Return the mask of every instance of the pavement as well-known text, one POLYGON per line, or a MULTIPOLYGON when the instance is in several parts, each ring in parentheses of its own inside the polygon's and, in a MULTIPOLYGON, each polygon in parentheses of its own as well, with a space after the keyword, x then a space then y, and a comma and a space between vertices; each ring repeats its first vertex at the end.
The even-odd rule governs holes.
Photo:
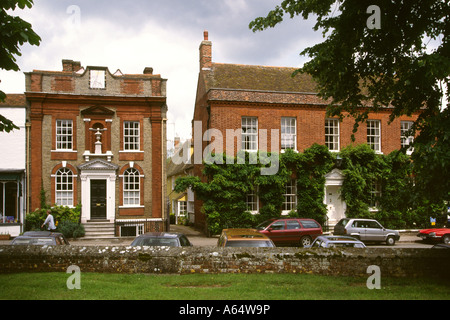
MULTIPOLYGON (((216 246, 218 237, 208 237, 201 231, 189 226, 175 225, 170 225, 170 232, 177 232, 185 234, 194 246, 216 246)), ((69 241, 71 245, 88 246, 129 246, 135 238, 133 237, 124 237, 120 238, 97 239, 86 239, 82 238, 74 239, 70 239, 69 241)), ((418 230, 402 230, 400 233, 400 240, 396 243, 409 243, 422 242, 417 236, 418 230)), ((9 245, 12 240, 1 240, 0 245, 9 245)))

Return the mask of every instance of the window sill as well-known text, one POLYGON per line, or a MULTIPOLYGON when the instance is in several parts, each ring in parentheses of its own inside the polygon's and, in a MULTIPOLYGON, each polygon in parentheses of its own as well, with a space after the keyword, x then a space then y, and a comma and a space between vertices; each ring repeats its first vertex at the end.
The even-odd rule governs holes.
POLYGON ((126 206, 122 205, 123 206, 119 206, 119 209, 132 209, 141 208, 145 208, 145 206, 141 205, 130 206, 126 206))
POLYGON ((287 150, 291 150, 296 153, 299 153, 299 151, 295 149, 291 148, 284 148, 286 149, 281 149, 281 153, 285 153, 287 150))
POLYGON ((65 150, 61 149, 62 150, 51 150, 52 153, 75 153, 79 152, 77 150, 69 149, 65 150))

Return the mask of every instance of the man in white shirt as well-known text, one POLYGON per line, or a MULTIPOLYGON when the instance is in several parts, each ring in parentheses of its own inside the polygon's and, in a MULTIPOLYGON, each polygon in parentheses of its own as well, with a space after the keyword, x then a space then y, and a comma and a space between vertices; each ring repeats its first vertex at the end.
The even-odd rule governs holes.
POLYGON ((47 210, 47 217, 43 224, 42 223, 42 227, 44 227, 44 225, 48 224, 48 230, 50 231, 54 231, 56 230, 56 226, 55 225, 53 216, 51 215, 51 211, 49 210, 47 210))

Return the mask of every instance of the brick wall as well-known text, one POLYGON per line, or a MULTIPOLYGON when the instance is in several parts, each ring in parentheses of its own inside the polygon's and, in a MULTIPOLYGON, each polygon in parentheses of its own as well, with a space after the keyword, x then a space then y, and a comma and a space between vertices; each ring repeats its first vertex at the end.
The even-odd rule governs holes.
MULTIPOLYGON (((304 105, 300 106, 294 105, 249 104, 226 102, 213 102, 211 106, 210 128, 214 128, 222 131, 224 143, 223 147, 226 151, 226 129, 235 130, 236 134, 241 132, 241 118, 244 116, 258 117, 258 130, 263 129, 267 130, 268 145, 268 152, 271 148, 270 138, 271 129, 278 129, 281 135, 281 117, 292 117, 296 118, 297 126, 297 150, 300 152, 310 147, 315 143, 321 144, 325 144, 325 127, 326 111, 324 106, 304 105)), ((390 123, 389 121, 390 109, 389 111, 374 113, 369 115, 369 120, 381 120, 381 143, 382 153, 387 154, 400 149, 400 122, 404 120, 413 121, 417 119, 417 115, 410 117, 404 116, 396 119, 390 123)), ((351 137, 355 120, 345 115, 344 119, 340 124, 340 145, 341 149, 346 146, 352 144, 351 137)), ((365 123, 359 126, 358 130, 355 134, 355 144, 367 143, 367 127, 365 123)), ((234 156, 240 148, 234 140, 234 156)), ((277 151, 281 148, 281 139, 276 149, 277 151)), ((204 115, 201 119, 205 119, 204 115)))
POLYGON ((368 277, 367 266, 375 265, 380 267, 381 277, 420 277, 427 276, 450 280, 448 269, 450 257, 445 250, 388 248, 354 249, 315 249, 293 248, 222 248, 192 247, 170 248, 166 247, 66 246, 55 247, 49 246, 0 246, 0 273, 27 272, 65 272, 70 265, 77 265, 82 272, 133 273, 178 274, 205 273, 213 274, 222 273, 307 273, 327 275, 368 277))
MULTIPOLYGON (((48 203, 54 204, 55 182, 51 175, 56 166, 60 166, 64 160, 68 166, 75 168, 86 161, 83 155, 89 150, 93 159, 95 136, 91 128, 98 127, 107 129, 102 136, 102 153, 111 152, 112 162, 122 168, 132 162, 143 170, 141 184, 141 207, 134 210, 120 210, 122 195, 120 188, 121 180, 115 179, 115 208, 116 218, 121 218, 121 212, 127 218, 157 217, 165 219, 163 202, 164 182, 161 176, 165 174, 164 160, 165 156, 165 134, 162 129, 166 116, 166 80, 158 74, 153 74, 153 68, 145 68, 143 74, 124 74, 120 72, 110 73, 107 67, 88 67, 82 70, 80 62, 69 60, 62 60, 63 71, 35 71, 26 73, 26 96, 30 106, 31 134, 30 148, 31 162, 30 179, 30 194, 31 207, 27 211, 32 211, 40 206, 40 194, 42 187, 46 193, 48 203), (72 120, 73 125, 72 150, 61 152, 56 149, 56 119, 72 120), (140 121, 140 150, 133 152, 123 151, 123 121, 140 121), (90 70, 100 70, 105 72, 105 88, 95 89, 90 87, 90 70)), ((82 200, 80 177, 78 179, 73 200, 82 200)), ((76 169, 71 171, 76 175, 80 173, 76 169)), ((105 161, 106 156, 101 156, 105 161)))

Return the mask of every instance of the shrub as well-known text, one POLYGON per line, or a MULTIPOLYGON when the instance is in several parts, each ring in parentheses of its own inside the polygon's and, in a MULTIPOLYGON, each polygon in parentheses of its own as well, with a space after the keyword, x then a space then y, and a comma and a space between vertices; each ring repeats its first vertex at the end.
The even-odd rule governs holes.
MULTIPOLYGON (((76 207, 72 208, 65 206, 55 206, 50 208, 44 207, 40 209, 37 209, 33 212, 27 214, 25 221, 25 231, 31 231, 40 230, 42 225, 47 217, 47 210, 50 210, 54 218, 57 230, 61 230, 61 227, 65 222, 80 226, 75 234, 80 236, 81 232, 81 228, 83 229, 82 233, 84 236, 84 228, 80 225, 81 209, 81 205, 77 205, 76 207)), ((65 234, 66 237, 71 237, 73 236, 68 236, 65 234)))
POLYGON ((83 225, 76 222, 73 222, 69 220, 65 220, 59 224, 58 229, 59 232, 63 233, 66 238, 76 238, 81 237, 85 235, 85 230, 83 225))

